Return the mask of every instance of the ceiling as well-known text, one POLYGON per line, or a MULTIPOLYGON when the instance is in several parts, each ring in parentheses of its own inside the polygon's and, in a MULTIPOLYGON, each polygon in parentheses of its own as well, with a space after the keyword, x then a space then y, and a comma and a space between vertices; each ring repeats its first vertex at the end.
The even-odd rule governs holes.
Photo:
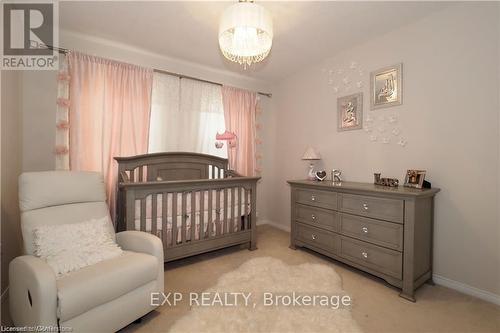
POLYGON ((271 81, 278 81, 303 67, 334 55, 341 50, 370 39, 421 18, 450 4, 443 2, 273 2, 262 1, 258 2, 270 11, 274 22, 274 34, 273 47, 269 56, 264 62, 246 70, 226 60, 221 54, 218 47, 218 21, 224 9, 233 2, 174 2, 122 1, 94 2, 66 1, 60 3, 60 28, 127 44, 153 52, 225 70, 235 71, 248 76, 271 81))

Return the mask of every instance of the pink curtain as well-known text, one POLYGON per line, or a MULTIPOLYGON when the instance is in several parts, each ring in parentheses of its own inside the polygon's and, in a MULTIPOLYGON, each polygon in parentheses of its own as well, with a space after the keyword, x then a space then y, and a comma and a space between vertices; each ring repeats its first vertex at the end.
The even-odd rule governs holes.
POLYGON ((113 158, 119 156, 127 156, 147 153, 148 143, 152 82, 153 74, 152 70, 132 65, 74 52, 71 52, 68 57, 69 62, 70 84, 70 170, 98 171, 103 173, 106 184, 106 188, 111 214, 114 220, 117 171, 117 165, 113 158))
POLYGON ((257 102, 257 98, 256 93, 231 87, 223 86, 222 88, 223 104, 226 130, 235 133, 237 137, 237 143, 235 148, 228 147, 229 167, 239 173, 245 176, 254 176, 256 173, 256 155, 255 139, 256 135, 255 122, 257 102))

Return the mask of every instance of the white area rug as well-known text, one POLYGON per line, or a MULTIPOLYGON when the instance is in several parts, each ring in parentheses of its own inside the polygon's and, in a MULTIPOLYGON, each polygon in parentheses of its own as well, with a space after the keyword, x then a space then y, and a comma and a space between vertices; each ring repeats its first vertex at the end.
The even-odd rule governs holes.
MULTIPOLYGON (((204 291, 214 299, 217 292, 223 298, 226 293, 252 293, 250 298, 249 305, 245 305, 243 297, 239 297, 239 306, 204 306, 192 305, 189 314, 176 321, 169 332, 187 333, 192 332, 216 333, 225 332, 331 332, 361 332, 360 328, 352 318, 350 311, 350 306, 341 306, 337 309, 331 308, 335 303, 335 296, 343 297, 348 295, 342 290, 340 277, 331 266, 319 264, 288 265, 280 260, 268 257, 249 260, 237 269, 221 276, 215 286, 204 291), (291 306, 285 306, 286 300, 282 300, 281 305, 275 306, 264 306, 264 293, 272 293, 274 300, 277 295, 292 295, 293 291, 297 294, 313 296, 318 294, 316 305, 304 306, 304 299, 300 300, 302 305, 291 306), (328 301, 330 305, 326 306, 325 302, 327 298, 333 301, 328 301), (317 300, 323 299, 322 306, 317 300)), ((230 304, 234 303, 230 297, 230 304)))

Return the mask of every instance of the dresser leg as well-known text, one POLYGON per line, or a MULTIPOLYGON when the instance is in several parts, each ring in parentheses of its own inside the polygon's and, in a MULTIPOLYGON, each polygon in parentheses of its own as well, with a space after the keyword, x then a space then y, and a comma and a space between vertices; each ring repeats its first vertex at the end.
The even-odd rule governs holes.
POLYGON ((297 250, 297 246, 296 248, 295 244, 291 243, 289 246, 289 248, 293 250, 297 250))
POLYGON ((401 297, 412 302, 416 302, 416 300, 414 296, 414 295, 413 291, 412 293, 407 293, 404 291, 403 291, 398 295, 401 297))

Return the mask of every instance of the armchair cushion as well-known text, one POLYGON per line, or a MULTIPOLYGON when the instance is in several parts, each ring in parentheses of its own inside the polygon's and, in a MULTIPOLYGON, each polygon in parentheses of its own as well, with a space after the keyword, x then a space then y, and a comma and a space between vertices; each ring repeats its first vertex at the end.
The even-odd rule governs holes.
POLYGON ((108 228, 110 222, 107 213, 104 217, 83 222, 58 225, 43 225, 39 226, 34 229, 34 235, 35 255, 47 261, 56 274, 58 278, 68 273, 99 262, 118 256, 124 252, 117 246, 108 228))
POLYGON ((46 171, 42 172, 35 172, 23 173, 19 178, 19 204, 21 212, 33 210, 47 207, 77 203, 94 202, 105 202, 106 198, 103 176, 100 173, 92 172, 55 171, 46 171))
POLYGON ((66 321, 101 305, 111 301, 157 279, 158 265, 157 258, 148 254, 125 251, 118 257, 103 261, 94 265, 88 266, 77 271, 71 273, 57 280, 58 308, 58 317, 60 321, 66 321))

